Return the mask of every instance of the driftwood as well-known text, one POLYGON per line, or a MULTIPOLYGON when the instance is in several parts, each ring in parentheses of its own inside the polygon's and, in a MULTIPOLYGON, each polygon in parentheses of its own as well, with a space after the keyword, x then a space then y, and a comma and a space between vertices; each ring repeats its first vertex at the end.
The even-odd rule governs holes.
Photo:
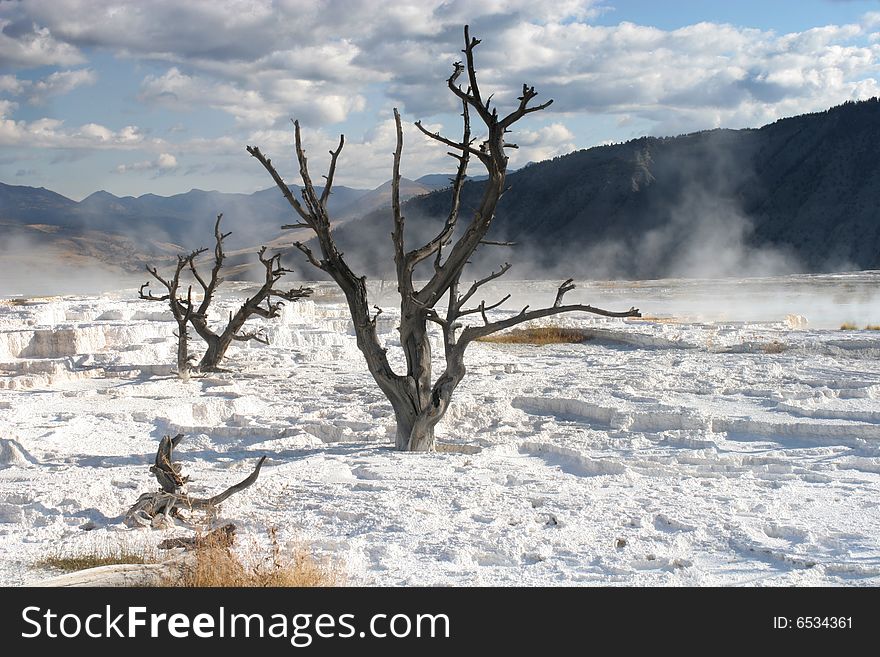
POLYGON ((194 558, 192 553, 183 553, 160 563, 134 564, 116 564, 86 569, 32 582, 24 586, 69 588, 72 587, 156 587, 170 581, 177 581, 183 574, 194 558))
POLYGON ((226 548, 231 547, 234 543, 236 531, 236 526, 232 523, 227 523, 211 531, 204 535, 189 537, 178 537, 164 540, 158 544, 158 548, 164 550, 182 548, 188 551, 195 550, 206 547, 211 548, 219 547, 226 548))
POLYGON ((170 518, 179 518, 182 510, 189 512, 200 510, 212 514, 217 510, 220 504, 232 495, 245 489, 256 481, 266 457, 261 457, 254 470, 247 478, 218 494, 208 498, 190 497, 184 488, 189 478, 180 475, 181 465, 173 462, 173 450, 183 438, 183 433, 172 438, 166 435, 161 439, 154 463, 149 469, 156 477, 162 490, 142 494, 135 503, 124 515, 124 523, 131 527, 160 525, 168 523, 170 518))

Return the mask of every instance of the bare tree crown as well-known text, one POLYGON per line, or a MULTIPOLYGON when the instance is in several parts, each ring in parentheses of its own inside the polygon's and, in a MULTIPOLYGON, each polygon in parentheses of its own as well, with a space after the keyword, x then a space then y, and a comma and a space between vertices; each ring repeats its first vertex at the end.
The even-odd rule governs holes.
POLYGON ((471 37, 467 25, 464 29, 464 62, 455 62, 446 86, 462 102, 463 134, 459 141, 427 130, 419 120, 414 124, 426 136, 446 146, 458 165, 452 183, 450 209, 437 236, 415 249, 405 250, 405 219, 400 200, 400 169, 403 140, 400 114, 395 107, 396 145, 393 158, 392 186, 393 244, 401 313, 400 337, 407 364, 407 374, 394 373, 376 333, 376 315, 371 316, 364 278, 350 270, 333 239, 327 205, 344 139, 342 135, 335 150, 330 151, 330 164, 323 192, 318 196, 311 179, 298 121, 294 121, 295 149, 302 185, 300 202, 259 147, 247 146, 247 151, 263 165, 302 222, 288 227, 309 227, 315 232, 319 255, 301 241, 294 244, 314 266, 328 273, 345 293, 360 348, 370 371, 394 408, 398 426, 397 447, 404 450, 433 449, 433 428, 445 413, 452 393, 465 374, 464 351, 473 340, 527 321, 567 312, 580 311, 611 317, 640 316, 637 308, 616 312, 581 304, 563 304, 563 296, 574 288, 571 278, 559 286, 553 306, 532 310, 527 306, 513 316, 490 322, 487 312, 507 302, 509 295, 499 301, 468 306, 483 285, 502 276, 511 266, 507 263, 461 292, 461 276, 472 255, 482 245, 499 243, 486 240, 499 200, 503 194, 508 158, 504 149, 517 147, 504 139, 515 123, 528 114, 546 109, 553 101, 531 104, 538 94, 532 86, 524 84, 516 107, 502 117, 489 95, 484 101, 477 78, 473 52, 481 41, 471 37), (461 193, 471 158, 477 158, 488 174, 481 199, 459 237, 455 236, 461 209, 461 193), (434 382, 431 376, 431 349, 426 330, 427 321, 441 326, 447 367, 434 382), (414 282, 415 267, 430 258, 434 272, 419 289, 414 282), (471 131, 471 113, 477 114, 488 134, 478 145, 471 131), (461 318, 479 314, 483 324, 465 324, 461 318), (446 296, 447 307, 438 311, 436 305, 446 296))
POLYGON ((149 273, 168 290, 168 295, 156 296, 149 290, 149 281, 140 287, 139 294, 140 299, 155 301, 168 301, 174 317, 178 324, 178 371, 184 377, 189 370, 192 357, 188 355, 187 336, 187 324, 192 325, 196 332, 207 344, 207 349, 198 366, 199 371, 216 370, 231 343, 235 341, 255 341, 268 345, 268 338, 260 330, 250 331, 243 330, 246 322, 253 315, 269 319, 278 317, 285 301, 293 302, 312 294, 312 289, 302 286, 285 290, 274 287, 285 274, 293 271, 282 267, 279 253, 266 258, 266 246, 258 251, 258 258, 265 271, 264 282, 255 294, 247 299, 234 313, 230 312, 227 324, 219 332, 212 329, 209 323, 209 310, 218 288, 225 281, 221 274, 225 259, 224 242, 232 233, 221 231, 223 214, 219 214, 214 225, 214 235, 215 241, 211 271, 207 278, 202 275, 197 264, 197 258, 209 250, 203 247, 186 255, 179 255, 175 272, 170 279, 163 278, 155 267, 147 267, 149 273), (188 286, 186 298, 178 294, 182 274, 187 268, 202 290, 202 300, 196 307, 192 295, 192 286, 188 286))

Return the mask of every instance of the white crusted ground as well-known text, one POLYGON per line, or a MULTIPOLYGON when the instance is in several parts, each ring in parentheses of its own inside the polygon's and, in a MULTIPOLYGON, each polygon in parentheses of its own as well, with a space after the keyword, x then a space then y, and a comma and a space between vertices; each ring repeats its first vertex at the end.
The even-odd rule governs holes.
MULTIPOLYGON (((627 284, 587 284, 569 297, 620 310, 634 304, 658 320, 632 321, 566 317, 564 324, 585 328, 594 339, 584 344, 540 347, 476 344, 469 349, 468 373, 438 434, 460 450, 423 456, 390 450, 393 425, 389 407, 365 370, 340 299, 328 285, 314 299, 287 308, 281 322, 266 325, 273 346, 232 347, 226 373, 180 380, 173 375, 174 324, 158 304, 135 300, 132 290, 96 297, 62 297, 0 304, 0 573, 5 584, 22 584, 48 575, 31 564, 44 555, 103 545, 155 545, 164 535, 186 530, 125 529, 118 517, 140 494, 155 487, 147 468, 163 433, 187 434, 177 454, 193 477, 192 493, 212 493, 244 477, 260 454, 269 457, 257 484, 223 504, 222 514, 259 542, 268 525, 338 561, 351 584, 427 585, 604 584, 653 585, 880 585, 880 331, 838 331, 842 321, 880 321, 880 275, 867 273, 718 283, 670 281, 627 284)), ((550 283, 515 283, 515 298, 537 303, 554 297, 550 283)), ((378 322, 395 360, 395 314, 388 297, 378 322)))

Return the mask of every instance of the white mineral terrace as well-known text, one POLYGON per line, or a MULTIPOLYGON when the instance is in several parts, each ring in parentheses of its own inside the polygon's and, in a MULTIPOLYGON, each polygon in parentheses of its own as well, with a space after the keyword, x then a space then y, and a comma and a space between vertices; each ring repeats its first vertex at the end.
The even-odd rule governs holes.
MULTIPOLYGON (((475 343, 468 349, 468 372, 437 435, 454 449, 435 454, 402 454, 391 449, 394 427, 390 408, 367 372, 339 294, 321 284, 315 299, 286 306, 281 320, 264 323, 271 345, 237 344, 230 349, 225 372, 180 380, 174 375, 175 325, 162 304, 136 300, 136 289, 103 295, 0 300, 0 566, 5 584, 18 585, 57 574, 32 565, 44 556, 105 546, 151 546, 188 528, 128 529, 119 518, 140 493, 157 487, 148 469, 162 434, 187 434, 175 454, 192 476, 191 494, 216 493, 249 473, 259 455, 269 456, 256 484, 222 504, 221 519, 237 523, 242 544, 263 542, 267 526, 276 525, 283 540, 304 543, 338 563, 348 584, 427 585, 880 585, 880 331, 839 331, 841 322, 880 323, 880 275, 859 273, 716 283, 673 281, 582 285, 566 299, 622 310, 636 304, 650 318, 636 321, 583 316, 548 319, 543 323, 582 328, 592 339, 582 344, 536 346, 475 343)), ((554 283, 498 284, 514 292, 510 313, 526 303, 552 303, 554 283)), ((395 311, 386 285, 378 327, 395 365, 401 364, 395 311)), ((221 300, 227 307, 247 291, 234 284, 221 300)))

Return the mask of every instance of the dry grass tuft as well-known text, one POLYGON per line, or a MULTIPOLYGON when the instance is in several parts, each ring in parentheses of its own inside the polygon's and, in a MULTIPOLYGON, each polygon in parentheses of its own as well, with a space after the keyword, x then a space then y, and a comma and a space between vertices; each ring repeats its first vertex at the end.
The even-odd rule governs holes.
POLYGON ((34 563, 34 567, 58 570, 65 572, 73 572, 102 566, 134 564, 145 564, 154 561, 153 556, 144 552, 138 552, 123 548, 99 548, 92 551, 87 551, 71 554, 64 554, 58 553, 47 556, 34 563))
POLYGON ((625 321, 630 322, 641 322, 664 323, 676 324, 684 322, 681 318, 666 316, 656 316, 644 315, 640 317, 631 317, 625 318, 625 321))
POLYGON ((776 354, 784 352, 787 348, 787 345, 779 341, 775 340, 773 341, 762 345, 762 352, 769 354, 776 354))
POLYGON ((865 326, 865 330, 874 331, 880 331, 880 325, 876 325, 870 324, 865 326))
MULTIPOLYGON (((290 556, 282 553, 276 530, 273 526, 268 530, 270 542, 268 549, 259 550, 255 543, 252 550, 245 550, 245 557, 232 550, 227 535, 215 533, 207 538, 203 535, 196 542, 197 547, 185 556, 171 560, 167 573, 157 584, 166 587, 320 587, 341 585, 343 579, 339 571, 331 565, 318 561, 306 548, 298 546, 290 556)), ((55 553, 37 561, 34 567, 69 572, 79 571, 103 566, 162 563, 162 558, 148 547, 137 550, 122 546, 103 544, 72 553, 55 553)))
POLYGON ((528 344, 537 345, 560 344, 577 344, 592 340, 594 336, 586 334, 582 329, 555 327, 551 326, 516 330, 510 332, 491 335, 479 338, 478 341, 502 344, 528 344))
POLYGON ((858 329, 857 325, 851 322, 846 322, 842 324, 841 323, 840 330, 856 330, 858 329))
POLYGON ((162 582, 162 586, 177 587, 317 587, 338 585, 341 578, 335 569, 319 562, 303 548, 297 548, 291 557, 283 557, 275 527, 269 529, 270 545, 268 553, 254 552, 249 558, 244 558, 219 541, 204 541, 193 551, 193 560, 181 569, 179 576, 170 577, 162 582))

